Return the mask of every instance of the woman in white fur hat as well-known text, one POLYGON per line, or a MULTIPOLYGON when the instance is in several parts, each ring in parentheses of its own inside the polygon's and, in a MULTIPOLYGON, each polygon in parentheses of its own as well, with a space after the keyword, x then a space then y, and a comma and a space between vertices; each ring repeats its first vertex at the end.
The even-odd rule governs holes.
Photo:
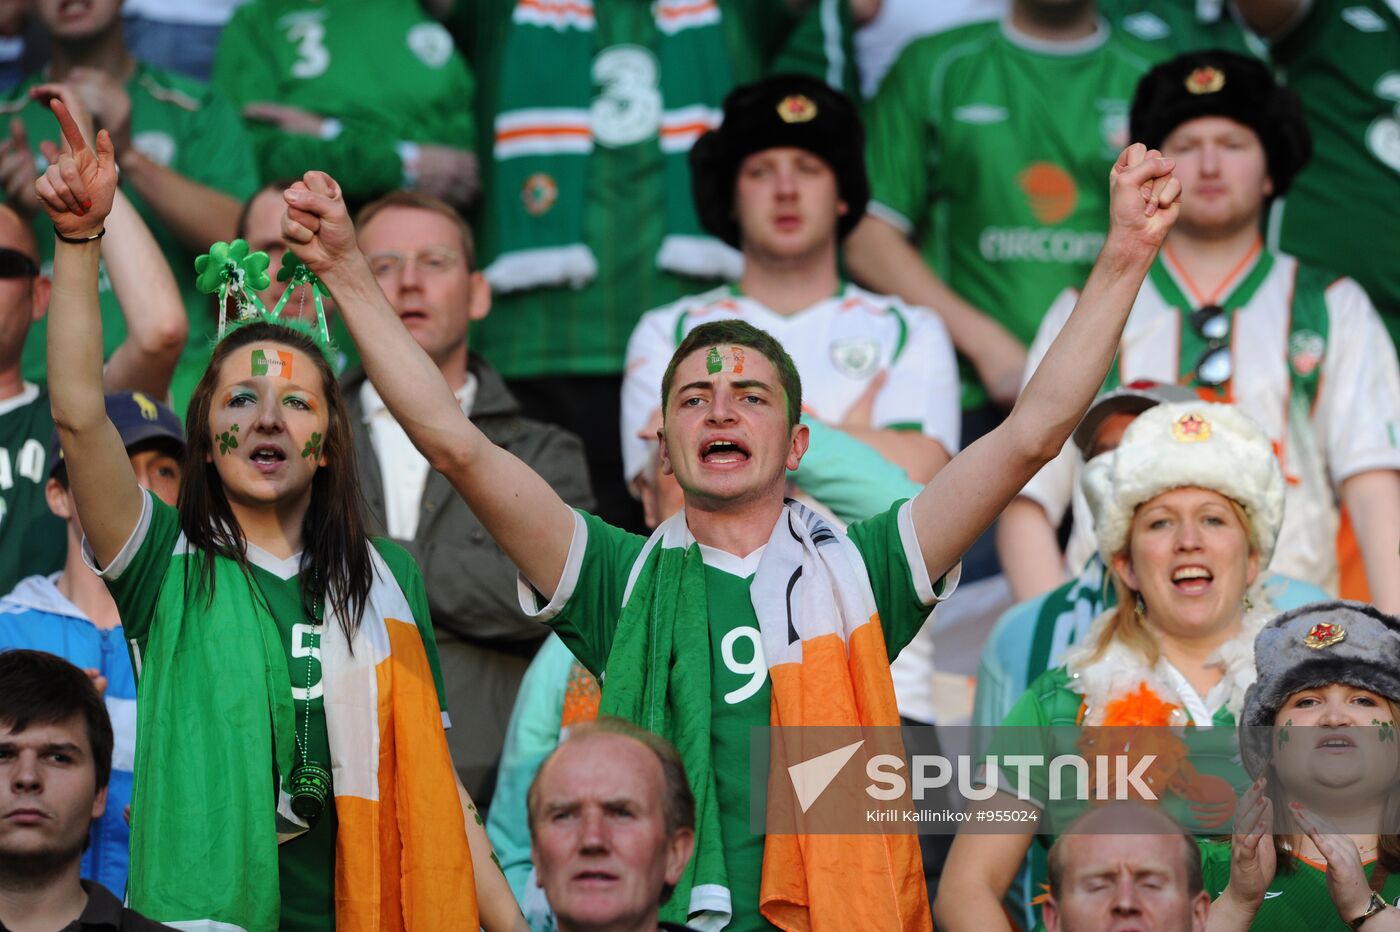
POLYGON ((1202 845, 1204 888, 1216 899, 1210 913, 1209 932, 1241 932, 1253 928, 1282 932, 1319 932, 1349 929, 1376 932, 1400 930, 1400 829, 1400 752, 1397 748, 1397 728, 1400 724, 1400 620, 1363 603, 1332 601, 1302 607, 1275 618, 1260 633, 1255 643, 1257 680, 1248 690, 1240 719, 1242 759, 1255 783, 1241 798, 1231 843, 1207 842, 1202 845))
MULTIPOLYGON (((1273 612, 1257 580, 1272 554, 1283 515, 1284 481, 1268 439, 1254 422, 1232 406, 1193 401, 1159 405, 1142 414, 1129 426, 1118 449, 1090 462, 1081 481, 1094 517, 1100 553, 1110 569, 1119 604, 1098 618, 1083 641, 1068 652, 1065 666, 1048 671, 1031 684, 1002 725, 1032 726, 1048 736, 1047 760, 1060 753, 1086 752, 1084 726, 1168 725, 1223 726, 1220 737, 1230 739, 1254 672, 1252 641, 1273 612)), ((956 916, 992 919, 1038 829, 1031 825, 1019 834, 958 833, 939 889, 957 891, 958 902, 936 911, 939 922, 958 929, 956 916)), ((1222 775, 1231 772, 1230 751, 1215 755, 1192 753, 1194 764, 1220 764, 1216 773, 1201 773, 1188 763, 1173 771, 1153 771, 1169 785, 1164 808, 1202 830, 1223 825, 1233 809, 1234 792, 1222 775)), ((1047 809, 1049 790, 1045 768, 1030 769, 1030 805, 1044 817, 1038 831, 1053 834, 1059 815, 1047 809)), ((982 806, 1003 811, 1025 806, 1003 789, 982 806)), ((993 753, 1013 753, 994 744, 993 753)))

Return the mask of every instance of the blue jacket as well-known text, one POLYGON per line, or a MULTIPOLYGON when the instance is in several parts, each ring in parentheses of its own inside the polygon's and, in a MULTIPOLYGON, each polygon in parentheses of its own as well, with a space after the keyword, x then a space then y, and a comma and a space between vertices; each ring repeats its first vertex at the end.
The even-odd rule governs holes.
POLYGON ((129 828, 123 814, 131 799, 136 725, 136 682, 121 626, 101 631, 56 589, 54 577, 35 575, 22 580, 0 603, 0 650, 25 648, 51 652, 82 668, 97 668, 107 679, 105 702, 112 722, 114 737, 112 768, 105 813, 92 826, 89 847, 82 860, 81 877, 100 883, 120 899, 124 897, 128 867, 129 828))

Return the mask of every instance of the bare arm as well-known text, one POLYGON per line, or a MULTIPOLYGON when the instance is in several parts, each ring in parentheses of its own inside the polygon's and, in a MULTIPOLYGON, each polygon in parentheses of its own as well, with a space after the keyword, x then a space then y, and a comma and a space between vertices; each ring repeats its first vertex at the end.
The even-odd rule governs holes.
POLYGON ((912 430, 843 428, 847 433, 871 446, 887 459, 904 470, 913 481, 922 484, 927 482, 950 461, 949 454, 937 440, 912 430))
MULTIPOLYGON (((938 892, 933 905, 935 924, 947 932, 1013 932, 1002 903, 1032 842, 1032 831, 1010 834, 979 834, 960 832, 954 840, 939 883, 938 892)), ((1006 811, 1028 807, 1012 795, 999 791, 986 802, 979 805, 988 809, 1006 811)))
POLYGON ((124 180, 133 186, 186 248, 203 253, 212 242, 229 240, 234 234, 240 207, 239 202, 232 196, 197 182, 153 161, 135 149, 129 149, 121 155, 120 162, 124 180))
POLYGON ((497 859, 479 813, 472 799, 457 777, 457 789, 464 816, 464 820, 471 853, 478 911, 481 927, 488 932, 507 930, 511 932, 528 932, 528 927, 497 859))
POLYGON ((1382 611, 1392 614, 1400 613, 1400 533, 1396 533, 1400 520, 1400 472, 1393 470, 1372 470, 1348 477, 1341 484, 1341 498, 1347 510, 1364 562, 1366 579, 1373 604, 1382 611))
POLYGON ((981 380, 997 403, 1008 407, 1016 398, 1025 364, 1025 347, 1001 325, 952 291, 924 261, 922 257, 901 231, 885 221, 867 214, 845 241, 845 258, 853 276, 877 292, 898 295, 909 304, 934 309, 942 319, 957 349, 972 362, 981 380))
POLYGON ((129 200, 118 190, 106 226, 108 234, 102 241, 102 255, 126 324, 127 336, 107 360, 104 381, 106 390, 137 390, 162 399, 168 395, 170 382, 188 336, 188 321, 181 293, 161 249, 129 200))
POLYGON ((1294 25, 1306 9, 1305 0, 1236 0, 1236 5, 1245 24, 1258 35, 1270 40, 1277 39, 1294 25))
MULTIPOLYGON (((127 337, 108 359, 104 374, 104 387, 109 391, 129 390, 141 391, 162 399, 167 396, 169 384, 188 335, 188 323, 183 300, 168 263, 148 227, 125 195, 118 189, 105 224, 109 235, 101 240, 101 254, 127 326, 127 337)), ((47 84, 36 87, 31 95, 42 101, 60 99, 85 139, 92 137, 93 122, 75 89, 65 84, 47 84)), ((46 140, 39 145, 48 163, 57 163, 62 155, 56 145, 46 140)))
POLYGON ((286 192, 288 207, 282 230, 290 248, 323 280, 336 299, 371 380, 397 421, 433 468, 444 474, 516 566, 539 592, 552 594, 560 582, 573 534, 574 514, 548 483, 517 458, 493 444, 467 419, 437 368, 408 333, 380 289, 360 251, 338 185, 325 173, 311 172, 286 192))
POLYGON ((1123 326, 1147 272, 1178 211, 1179 182, 1171 175, 1172 162, 1136 143, 1123 152, 1111 173, 1110 231, 1071 317, 1048 351, 1006 420, 955 457, 913 501, 913 519, 931 579, 941 577, 1039 469, 1058 453, 1100 388, 1116 351, 1123 326))
POLYGON ((1063 557, 1060 552, 1055 528, 1051 524, 1043 507, 1038 502, 1019 494, 1007 506, 999 518, 996 533, 996 544, 998 557, 1011 585, 1014 598, 1020 602, 1052 590, 1064 583, 1066 576, 1063 557))
MULTIPOLYGON (((106 415, 102 381, 102 342, 97 279, 101 246, 98 240, 76 244, 56 241, 47 341, 47 356, 53 417, 68 467, 70 483, 84 530, 99 565, 105 566, 115 557, 139 521, 143 496, 118 433, 106 415)), ((61 100, 50 103, 64 133, 64 153, 36 184, 36 191, 57 232, 71 238, 87 238, 101 231, 111 209, 117 181, 111 140, 105 130, 98 134, 96 154, 89 148, 61 100)))

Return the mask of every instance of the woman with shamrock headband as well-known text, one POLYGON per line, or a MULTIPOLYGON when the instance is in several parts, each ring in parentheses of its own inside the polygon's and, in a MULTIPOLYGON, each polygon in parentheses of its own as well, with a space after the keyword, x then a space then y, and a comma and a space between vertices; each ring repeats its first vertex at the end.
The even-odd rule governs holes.
MULTIPOLYGON (((48 348, 53 410, 93 568, 106 579, 120 609, 139 677, 139 721, 133 796, 129 903, 148 917, 198 930, 465 929, 508 928, 523 924, 470 800, 457 782, 443 731, 441 688, 422 579, 404 550, 364 532, 345 406, 328 364, 324 335, 257 313, 224 331, 188 408, 185 470, 178 511, 141 492, 103 406, 97 286, 98 244, 117 184, 111 142, 103 130, 92 152, 61 102, 54 101, 65 150, 35 186, 57 233, 48 348)), ((246 305, 245 285, 266 274, 266 256, 249 256, 237 245, 215 249, 199 264, 246 305)))
MULTIPOLYGON (((1103 738, 1114 737, 1115 752, 1157 755, 1144 777, 1168 813, 1195 831, 1217 830, 1228 822, 1234 803, 1233 782, 1243 782, 1233 762, 1234 724, 1254 675, 1252 644, 1272 610, 1255 582, 1272 554, 1282 518, 1284 482, 1269 441, 1255 423, 1232 406, 1197 402, 1161 404, 1139 415, 1127 429, 1118 448, 1091 461, 1081 480, 1093 514, 1100 553, 1111 570, 1118 604, 1096 620, 1083 641, 1068 652, 1065 665, 1035 679, 1005 719, 1003 728, 991 747, 992 754, 1093 755, 1103 738), (1105 729, 1158 726, 1129 737, 1105 729), (1174 732, 1163 726, 1195 726, 1174 732)), ((1044 843, 1081 808, 1077 801, 1054 802, 1046 766, 1029 768, 1029 803, 1018 803, 1005 774, 997 779, 1003 788, 981 806, 1002 812, 1029 806, 1039 820, 1016 833, 961 831, 952 847, 935 908, 939 925, 957 931, 973 920, 1002 929, 999 907, 1038 830, 1044 843)), ((1033 883, 1044 881, 1044 856, 1033 852, 1033 883)))
POLYGON ((1400 620, 1359 602, 1328 602, 1305 606, 1279 616, 1260 632, 1254 646, 1259 679, 1247 692, 1241 721, 1240 744, 1245 765, 1256 781, 1241 799, 1231 843, 1209 842, 1202 845, 1205 889, 1214 897, 1208 930, 1222 932, 1255 928, 1279 932, 1321 932, 1351 929, 1374 932, 1400 930, 1400 804, 1400 752, 1395 735, 1400 718, 1400 620))

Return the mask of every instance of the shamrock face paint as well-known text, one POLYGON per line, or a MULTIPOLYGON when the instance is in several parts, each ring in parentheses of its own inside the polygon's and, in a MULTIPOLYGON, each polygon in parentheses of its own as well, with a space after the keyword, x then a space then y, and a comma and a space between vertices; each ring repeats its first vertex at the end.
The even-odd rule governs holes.
POLYGON ((210 452, 208 458, 215 466, 232 506, 272 505, 309 495, 312 477, 323 461, 329 425, 328 406, 321 371, 316 362, 301 351, 273 341, 254 343, 228 353, 220 364, 218 386, 209 409, 210 452))

